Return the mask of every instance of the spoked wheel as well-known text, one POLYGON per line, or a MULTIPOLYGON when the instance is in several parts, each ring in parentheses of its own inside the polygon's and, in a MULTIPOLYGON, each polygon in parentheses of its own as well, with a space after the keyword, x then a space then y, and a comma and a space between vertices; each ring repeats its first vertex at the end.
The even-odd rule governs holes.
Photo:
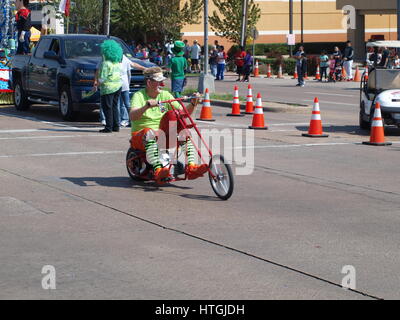
POLYGON ((229 164, 225 163, 224 157, 221 155, 216 155, 211 158, 209 165, 209 179, 212 187, 215 193, 220 199, 224 200, 228 200, 231 196, 233 192, 234 184, 233 174, 231 168, 229 164))
POLYGON ((133 159, 137 157, 139 155, 137 151, 131 148, 130 148, 127 153, 126 158, 126 165, 128 173, 131 179, 136 180, 141 180, 141 181, 145 180, 143 177, 147 170, 147 167, 145 163, 139 158, 132 160, 133 159))

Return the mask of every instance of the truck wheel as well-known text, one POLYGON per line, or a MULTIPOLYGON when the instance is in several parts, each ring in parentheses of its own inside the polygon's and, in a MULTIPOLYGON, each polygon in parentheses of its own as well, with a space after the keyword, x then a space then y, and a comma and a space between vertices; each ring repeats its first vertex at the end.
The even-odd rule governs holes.
POLYGON ((364 120, 365 115, 366 116, 364 112, 365 108, 364 107, 364 102, 361 103, 361 104, 359 116, 359 124, 360 128, 365 130, 369 130, 370 128, 371 123, 367 121, 364 120))
POLYGON ((78 114, 73 108, 72 98, 69 85, 63 85, 60 91, 59 98, 59 109, 63 120, 70 121, 75 120, 78 114))
POLYGON ((14 92, 14 100, 15 108, 19 111, 24 111, 29 109, 30 108, 30 104, 27 97, 26 93, 23 88, 22 83, 20 79, 19 79, 15 81, 14 92))

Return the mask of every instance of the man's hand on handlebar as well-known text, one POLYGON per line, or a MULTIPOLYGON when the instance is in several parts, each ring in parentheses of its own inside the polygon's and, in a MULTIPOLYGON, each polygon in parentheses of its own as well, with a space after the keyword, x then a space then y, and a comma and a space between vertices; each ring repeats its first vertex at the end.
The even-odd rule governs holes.
POLYGON ((196 92, 197 93, 194 93, 190 101, 193 106, 196 107, 200 101, 201 97, 200 93, 196 92))
POLYGON ((146 105, 146 109, 151 109, 149 108, 157 107, 159 106, 159 102, 157 100, 151 99, 147 101, 146 105))

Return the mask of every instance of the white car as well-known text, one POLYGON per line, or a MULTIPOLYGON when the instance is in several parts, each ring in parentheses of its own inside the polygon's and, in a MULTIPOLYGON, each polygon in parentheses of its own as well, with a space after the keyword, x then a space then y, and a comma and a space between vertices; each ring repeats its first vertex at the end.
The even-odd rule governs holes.
POLYGON ((371 69, 367 80, 365 76, 365 72, 362 78, 360 92, 360 105, 359 124, 361 129, 369 129, 371 125, 374 114, 375 106, 378 101, 380 103, 382 116, 384 125, 395 125, 400 128, 400 69, 378 69, 371 69))

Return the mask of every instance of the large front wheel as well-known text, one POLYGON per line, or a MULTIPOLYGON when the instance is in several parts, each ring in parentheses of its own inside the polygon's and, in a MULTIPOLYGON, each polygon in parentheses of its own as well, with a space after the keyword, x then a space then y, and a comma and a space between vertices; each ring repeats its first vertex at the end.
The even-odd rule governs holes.
POLYGON ((231 196, 233 192, 234 184, 233 174, 231 168, 229 164, 225 163, 224 157, 221 155, 215 155, 210 159, 209 166, 210 171, 209 172, 209 179, 212 187, 215 193, 220 199, 224 200, 228 200, 231 196))

